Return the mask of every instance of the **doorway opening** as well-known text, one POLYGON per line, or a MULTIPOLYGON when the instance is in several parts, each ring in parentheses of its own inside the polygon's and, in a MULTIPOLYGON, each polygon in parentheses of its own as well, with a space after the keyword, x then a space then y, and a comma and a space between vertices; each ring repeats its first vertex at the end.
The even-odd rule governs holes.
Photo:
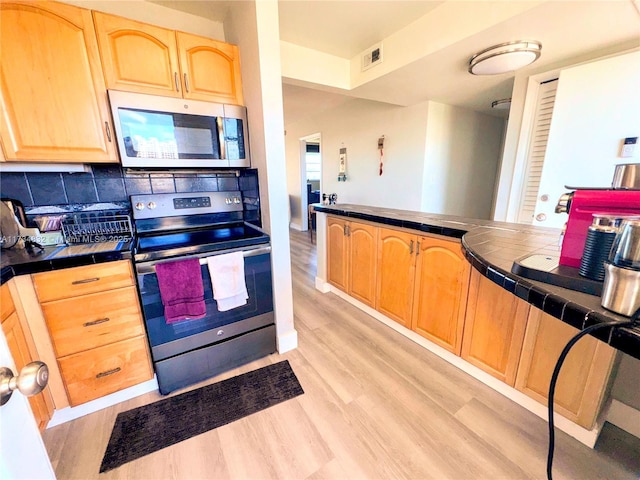
POLYGON ((311 226, 309 223, 310 218, 309 211, 309 205, 315 203, 319 203, 321 199, 322 159, 321 148, 321 133, 311 135, 300 138, 300 160, 301 182, 301 206, 300 210, 301 214, 301 223, 302 231, 306 231, 310 228, 314 229, 313 220, 311 226))

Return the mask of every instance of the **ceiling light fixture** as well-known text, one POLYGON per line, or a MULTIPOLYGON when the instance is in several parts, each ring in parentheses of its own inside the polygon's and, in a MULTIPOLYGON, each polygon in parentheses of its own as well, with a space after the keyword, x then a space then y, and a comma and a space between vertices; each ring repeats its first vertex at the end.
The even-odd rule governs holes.
POLYGON ((541 51, 541 43, 536 41, 520 41, 508 42, 493 46, 473 55, 469 61, 469 65, 468 69, 469 73, 476 75, 492 75, 504 73, 516 70, 532 63, 539 58, 541 51))
POLYGON ((507 98, 503 99, 492 101, 491 108, 498 110, 506 110, 510 109, 511 103, 511 98, 507 98))

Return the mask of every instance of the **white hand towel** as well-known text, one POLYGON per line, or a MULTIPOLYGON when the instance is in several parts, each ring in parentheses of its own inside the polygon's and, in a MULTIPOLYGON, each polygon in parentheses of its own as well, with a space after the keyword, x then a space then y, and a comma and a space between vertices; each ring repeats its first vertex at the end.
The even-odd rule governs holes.
POLYGON ((208 266, 212 283, 213 293, 214 298, 217 302, 219 311, 226 311, 247 304, 248 294, 246 287, 244 271, 244 258, 242 252, 234 252, 232 253, 212 256, 207 259, 208 266))

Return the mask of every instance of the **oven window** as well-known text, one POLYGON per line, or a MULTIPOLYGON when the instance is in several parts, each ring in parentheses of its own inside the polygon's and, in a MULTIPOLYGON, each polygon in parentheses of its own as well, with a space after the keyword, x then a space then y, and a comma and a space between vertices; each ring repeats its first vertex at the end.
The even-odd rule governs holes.
POLYGON ((127 156, 131 158, 201 159, 220 159, 219 135, 216 117, 157 112, 146 110, 119 108, 119 119, 127 156))

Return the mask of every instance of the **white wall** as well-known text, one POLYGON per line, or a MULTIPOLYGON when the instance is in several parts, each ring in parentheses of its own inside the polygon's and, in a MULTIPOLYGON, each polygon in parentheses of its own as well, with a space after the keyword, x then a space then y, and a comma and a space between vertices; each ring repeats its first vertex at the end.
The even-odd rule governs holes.
MULTIPOLYGON (((512 103, 508 123, 496 202, 494 220, 516 221, 522 188, 526 156, 532 119, 535 109, 536 86, 539 82, 559 77, 560 73, 574 85, 566 91, 568 101, 559 100, 565 105, 565 115, 574 116, 577 108, 581 109, 580 127, 571 134, 578 137, 575 150, 568 146, 569 154, 564 158, 570 160, 573 167, 578 163, 580 174, 571 176, 566 184, 582 186, 592 186, 578 183, 594 169, 600 173, 602 168, 607 169, 603 177, 597 179, 600 185, 611 184, 614 163, 628 163, 629 160, 618 158, 613 162, 610 154, 616 155, 618 151, 609 144, 621 140, 620 132, 616 132, 614 137, 604 139, 600 126, 607 125, 613 119, 613 125, 619 125, 616 103, 625 100, 624 90, 630 88, 631 103, 622 107, 627 113, 635 106, 640 92, 638 72, 640 61, 626 57, 639 51, 621 50, 612 51, 589 52, 581 57, 567 60, 544 70, 537 70, 527 75, 516 73, 512 96, 512 103), (620 75, 620 70, 607 71, 606 62, 620 57, 629 58, 628 62, 624 61, 624 70, 633 72, 630 78, 623 79, 623 86, 611 84, 614 76, 620 75), (606 143, 604 156, 596 157, 591 149, 584 146, 602 141, 606 143), (586 114, 580 105, 574 109, 572 102, 582 102, 579 96, 585 96, 586 114), (595 96, 604 94, 606 99, 605 107, 595 96), (586 80, 584 75, 596 74, 595 78, 586 80), (576 79, 572 71, 582 78, 576 79), (581 128, 586 123, 587 130, 581 128), (603 72, 606 78, 601 79, 603 72)), ((559 196, 550 198, 546 210, 554 206, 559 196)), ((566 222, 566 216, 553 213, 557 221, 566 222)), ((559 96, 563 81, 559 81, 559 96)), ((628 136, 636 136, 640 133, 636 127, 636 133, 628 136)), ((557 138, 558 145, 565 139, 557 138)), ((545 221, 545 226, 554 226, 545 221)), ((555 151, 556 159, 559 152, 555 151)), ((637 157, 633 161, 639 161, 637 157)))
MULTIPOLYGON (((299 123, 286 125, 287 184, 293 205, 300 205, 301 179, 299 138, 318 132, 322 133, 322 183, 323 193, 337 193, 339 203, 351 203, 412 210, 419 210, 421 197, 421 182, 423 165, 427 115, 427 103, 409 107, 400 107, 367 100, 353 99, 335 108, 310 115, 299 123), (339 160, 339 149, 343 147, 347 148, 347 182, 338 182, 339 160), (383 176, 379 176, 379 152, 377 148, 378 138, 384 134, 385 139, 383 176)), ((300 209, 292 211, 292 223, 302 224, 300 209)))
POLYGON ((253 167, 259 170, 261 209, 264 228, 271 234, 274 301, 278 346, 280 354, 297 346, 297 333, 294 327, 289 235, 288 229, 286 175, 282 91, 280 71, 280 55, 278 25, 278 6, 276 0, 261 0, 257 2, 234 2, 225 23, 225 32, 229 42, 237 44, 240 50, 244 100, 247 106, 253 167))
POLYGON ((503 119, 482 114, 461 108, 429 101, 427 128, 425 164, 421 206, 419 210, 434 213, 443 213, 481 219, 490 219, 493 200, 496 175, 501 152, 502 137, 504 126, 503 119))
MULTIPOLYGON (((633 162, 635 160, 619 157, 621 141, 626 137, 640 137, 640 52, 634 52, 562 70, 560 74, 554 110, 541 179, 539 195, 548 194, 551 200, 557 200, 566 190, 565 185, 604 187, 610 186, 616 164, 633 162)), ((555 201, 539 202, 536 207, 536 214, 543 213, 548 217, 545 222, 533 222, 545 226, 562 228, 567 216, 554 214, 555 201)))
POLYGON ((410 107, 401 107, 367 100, 353 99, 337 107, 310 115, 296 124, 286 124, 287 186, 292 203, 291 223, 302 225, 300 203, 301 182, 299 138, 318 132, 322 133, 323 193, 338 193, 338 203, 349 203, 488 219, 491 213, 491 207, 504 127, 504 120, 464 109, 427 101, 410 107), (339 150, 342 146, 347 148, 347 182, 338 182, 339 150), (383 176, 379 176, 379 154, 376 141, 381 135, 385 136, 383 176))

